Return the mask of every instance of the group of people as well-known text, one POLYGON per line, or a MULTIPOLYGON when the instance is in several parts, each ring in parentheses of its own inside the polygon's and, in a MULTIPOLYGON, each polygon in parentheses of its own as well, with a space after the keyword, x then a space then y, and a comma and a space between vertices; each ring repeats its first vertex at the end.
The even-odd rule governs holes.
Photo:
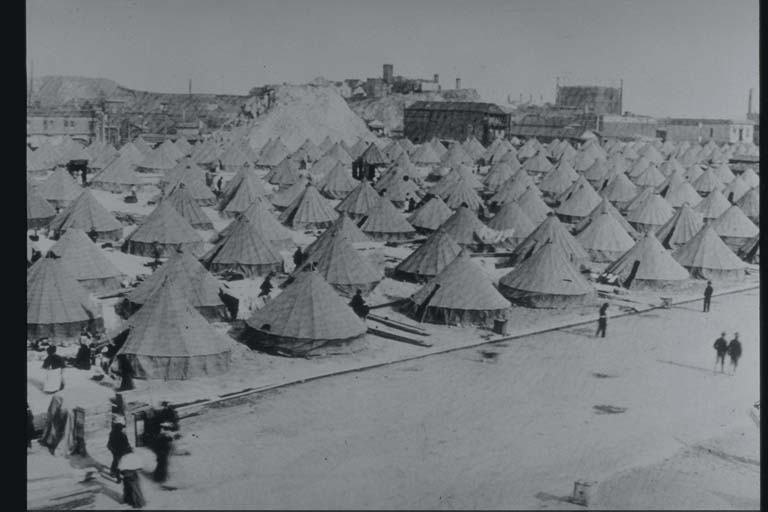
POLYGON ((730 358, 731 370, 730 374, 734 376, 738 363, 738 361, 742 354, 742 347, 740 342, 738 333, 735 333, 733 338, 729 343, 726 339, 726 333, 722 332, 720 337, 715 342, 713 346, 716 352, 716 360, 714 370, 715 373, 719 362, 720 366, 720 373, 724 373, 725 357, 727 354, 730 358))

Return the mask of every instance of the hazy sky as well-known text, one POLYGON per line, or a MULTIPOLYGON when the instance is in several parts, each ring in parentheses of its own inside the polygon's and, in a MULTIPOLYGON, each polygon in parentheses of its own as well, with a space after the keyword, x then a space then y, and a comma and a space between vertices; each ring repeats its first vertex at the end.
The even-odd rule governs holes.
POLYGON ((565 77, 567 84, 617 84, 624 79, 624 109, 648 115, 745 117, 748 89, 755 88, 755 106, 759 106, 759 43, 758 0, 539 0, 533 1, 455 0, 27 0, 27 55, 34 63, 35 75, 60 74, 110 78, 130 88, 167 92, 187 92, 187 78, 193 79, 193 91, 244 94, 253 86, 281 82, 304 83, 320 75, 333 80, 382 76, 382 63, 393 63, 395 75, 429 78, 439 72, 442 88, 453 88, 456 76, 462 78, 462 86, 476 88, 485 101, 505 102, 507 95, 554 99, 555 77, 565 77))

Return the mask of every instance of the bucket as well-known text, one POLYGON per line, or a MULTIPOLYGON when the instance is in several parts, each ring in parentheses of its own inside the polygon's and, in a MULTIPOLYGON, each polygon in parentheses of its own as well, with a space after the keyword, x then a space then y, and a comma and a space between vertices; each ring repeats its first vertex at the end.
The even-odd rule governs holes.
POLYGON ((493 330, 496 334, 503 335, 507 335, 508 331, 508 320, 495 320, 493 330))
POLYGON ((573 494, 571 500, 573 503, 584 506, 588 506, 590 495, 591 487, 597 483, 593 481, 577 480, 574 484, 573 494))

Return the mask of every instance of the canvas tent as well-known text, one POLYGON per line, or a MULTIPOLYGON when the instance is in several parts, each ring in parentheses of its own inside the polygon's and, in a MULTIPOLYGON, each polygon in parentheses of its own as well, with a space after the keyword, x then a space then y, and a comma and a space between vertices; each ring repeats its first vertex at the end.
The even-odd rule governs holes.
POLYGON ((99 203, 89 190, 85 190, 75 201, 57 215, 47 227, 52 233, 54 238, 60 237, 67 229, 74 228, 81 229, 90 236, 95 233, 97 241, 116 241, 121 239, 123 235, 123 226, 116 218, 99 203))
POLYGON ((462 248, 443 230, 439 229, 428 237, 425 242, 397 265, 395 269, 395 276, 402 278, 421 282, 436 276, 460 254, 462 248))
POLYGON ((669 221, 656 231, 656 237, 665 248, 674 250, 683 245, 699 232, 704 223, 701 214, 697 212, 687 204, 683 204, 669 221))
POLYGON ((616 278, 624 288, 662 288, 679 285, 689 278, 688 271, 673 259, 669 252, 664 249, 652 232, 648 232, 628 251, 607 267, 603 275, 604 279, 616 278))
POLYGON ((260 276, 281 270, 283 266, 283 259, 276 247, 272 245, 246 217, 242 216, 235 223, 228 235, 203 256, 200 261, 213 273, 232 272, 241 274, 245 277, 260 276))
POLYGON ((673 258, 690 272, 693 278, 718 280, 725 279, 731 280, 743 278, 746 265, 738 257, 720 238, 709 225, 706 225, 691 239, 672 253, 673 258))
POLYGON ((49 251, 59 257, 70 275, 76 279, 86 290, 97 295, 113 292, 121 288, 121 283, 125 277, 106 257, 101 251, 88 237, 82 230, 73 228, 67 230, 61 238, 51 247, 49 251))
POLYGON ((203 250, 204 242, 188 221, 177 212, 169 201, 161 201, 157 206, 138 227, 126 237, 122 247, 123 252, 139 256, 164 258, 169 256, 177 247, 198 254, 203 250))

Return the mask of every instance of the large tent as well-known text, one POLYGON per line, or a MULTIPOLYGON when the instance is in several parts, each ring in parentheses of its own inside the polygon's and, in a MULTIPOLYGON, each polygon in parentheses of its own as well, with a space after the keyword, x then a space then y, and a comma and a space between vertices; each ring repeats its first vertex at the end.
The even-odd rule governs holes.
POLYGON ((298 274, 293 282, 289 285, 277 296, 260 309, 255 311, 246 322, 249 327, 248 335, 249 341, 267 350, 287 353, 293 355, 306 355, 317 351, 328 345, 337 345, 361 338, 367 331, 366 324, 323 278, 317 272, 307 271, 298 274))
POLYGON ((669 221, 656 231, 656 237, 664 247, 673 250, 683 245, 699 232, 704 223, 701 214, 697 212, 687 204, 683 204, 669 221))
POLYGON ((172 177, 173 181, 168 182, 165 186, 164 191, 166 195, 172 194, 175 189, 183 185, 187 192, 198 206, 213 206, 217 203, 217 199, 215 195, 205 183, 205 182, 195 177, 194 173, 180 173, 172 177))
POLYGON ((34 340, 46 337, 56 341, 67 340, 78 337, 84 327, 93 332, 103 332, 103 319, 100 305, 76 279, 69 272, 61 259, 50 255, 39 260, 27 271, 27 339, 34 340))
POLYGON ((362 180, 359 185, 346 196, 336 207, 336 211, 345 213, 349 215, 353 218, 361 218, 367 216, 370 210, 376 206, 380 200, 380 196, 370 184, 367 180, 362 180))
POLYGON ((371 239, 359 229, 353 220, 347 215, 342 213, 333 223, 330 227, 325 230, 318 238, 304 249, 304 255, 308 257, 317 251, 321 250, 337 236, 344 238, 349 243, 354 247, 358 244, 363 244, 370 243, 371 239))
POLYGON ((226 217, 234 217, 246 210, 253 202, 261 199, 266 200, 266 191, 258 178, 250 171, 245 170, 236 184, 227 190, 223 190, 220 196, 219 209, 226 217))
POLYGON ((488 326, 496 320, 505 320, 511 304, 497 290, 490 279, 477 264, 473 263, 465 250, 461 252, 430 281, 413 295, 408 302, 406 308, 418 321, 454 325, 478 324, 488 326))
MULTIPOLYGON (((263 237, 269 241, 279 250, 287 250, 292 248, 296 245, 292 238, 291 231, 280 223, 268 209, 265 203, 261 201, 255 201, 250 207, 241 214, 241 216, 247 218, 263 237)), ((212 243, 217 243, 227 237, 232 230, 237 225, 237 221, 234 221, 229 224, 219 233, 212 238, 212 243)))
POLYGON ((344 164, 337 162, 323 178, 319 184, 319 190, 327 197, 334 199, 340 199, 348 195, 359 183, 352 177, 351 170, 344 164))
POLYGON ((179 284, 166 277, 161 285, 148 299, 142 308, 128 320, 129 328, 127 338, 118 353, 127 359, 136 379, 181 380, 224 374, 229 370, 233 341, 211 325, 193 306, 179 284))
POLYGON ((97 241, 119 241, 123 236, 123 226, 106 208, 99 203, 89 190, 85 190, 75 201, 57 215, 47 227, 52 233, 54 238, 58 238, 62 233, 71 228, 76 228, 84 231, 90 236, 94 234, 97 241))
POLYGON ((624 229, 612 213, 604 212, 594 218, 580 233, 576 235, 576 239, 595 262, 611 262, 629 250, 634 244, 634 240, 624 229))
POLYGON ((97 295, 113 292, 121 288, 121 283, 125 277, 107 258, 102 252, 88 237, 81 229, 68 229, 60 239, 51 247, 49 251, 59 257, 69 273, 73 277, 88 291, 97 295))
POLYGON ((635 240, 639 238, 639 235, 626 219, 610 202, 607 198, 603 197, 602 201, 589 214, 589 215, 576 224, 572 230, 572 234, 576 235, 583 231, 590 223, 603 213, 610 213, 627 234, 635 240))
POLYGON ((505 162, 493 164, 483 180, 483 183, 487 192, 492 194, 498 191, 502 184, 514 176, 515 172, 516 172, 509 163, 505 162))
POLYGON ((135 166, 129 162, 124 158, 118 157, 110 163, 98 174, 91 179, 91 187, 115 193, 123 193, 129 191, 133 187, 140 188, 144 185, 141 179, 135 171, 135 166))
POLYGON ((600 192, 600 194, 614 204, 622 207, 634 198, 638 193, 638 189, 636 185, 632 183, 626 175, 622 173, 619 173, 614 176, 600 192))
POLYGON ((283 264, 283 259, 278 250, 245 216, 241 216, 234 224, 227 236, 218 243, 200 259, 210 271, 215 273, 230 272, 235 272, 247 277, 266 275, 271 272, 281 271, 283 264))
POLYGON ((413 238, 415 234, 415 229, 408 222, 402 213, 397 210, 389 199, 381 196, 376 206, 372 207, 359 225, 360 228, 363 232, 374 240, 383 241, 406 240, 413 238))
POLYGON ((736 203, 742 211, 751 221, 757 225, 759 225, 760 209, 759 186, 755 186, 745 193, 736 203))
POLYGON ((55 208, 36 192, 29 180, 27 183, 26 195, 27 217, 27 229, 39 229, 49 224, 56 215, 55 208))
POLYGON ((607 267, 603 275, 608 279, 616 277, 624 288, 663 288, 676 285, 683 282, 689 278, 689 272, 673 259, 670 253, 665 250, 652 232, 648 232, 628 251, 607 267))
POLYGON ((707 279, 738 279, 744 277, 745 264, 720 238, 710 226, 706 225, 691 239, 672 253, 673 258, 690 272, 694 278, 707 279))
POLYGON ((738 205, 733 205, 719 217, 711 222, 711 225, 715 231, 730 248, 735 251, 745 243, 747 239, 753 238, 758 235, 759 230, 740 209, 738 205))
POLYGON ((220 296, 220 291, 225 286, 210 274, 194 256, 185 251, 174 251, 166 262, 150 275, 145 278, 139 285, 126 293, 125 297, 128 303, 127 312, 131 313, 140 308, 159 289, 166 279, 179 286, 187 300, 206 318, 212 321, 227 320, 227 310, 220 296))
POLYGON ((37 187, 37 193, 56 208, 64 208, 68 206, 79 197, 83 190, 66 169, 61 168, 53 172, 53 173, 37 187))
POLYGON ((516 201, 519 206, 534 223, 538 224, 542 222, 553 212, 546 204, 541 197, 539 191, 534 186, 527 189, 516 201))
POLYGON ((417 231, 428 232, 436 231, 453 213, 449 207, 444 203, 440 197, 434 196, 410 215, 407 220, 417 231))
POLYGON ((704 221, 709 222, 717 218, 725 212, 731 205, 719 190, 714 190, 693 208, 698 212, 701 213, 704 221))
POLYGON ((198 254, 203 250, 204 244, 203 240, 186 219, 177 212, 169 201, 161 201, 157 206, 137 228, 126 237, 122 247, 123 252, 139 256, 164 258, 169 256, 177 247, 198 254))
POLYGON ((567 160, 562 160, 554 169, 544 176, 542 180, 538 185, 539 190, 543 193, 545 197, 549 197, 554 198, 562 194, 571 187, 571 186, 579 177, 573 167, 569 164, 567 160))
MULTIPOLYGON (((505 297, 513 302, 532 307, 560 307, 594 301, 596 297, 595 290, 570 261, 560 247, 548 241, 532 255, 499 280, 499 290, 505 297)), ((611 221, 611 216, 605 215, 611 221)))
POLYGON ((472 186, 465 180, 460 178, 456 183, 452 185, 443 198, 447 206, 452 209, 456 209, 463 205, 465 205, 473 211, 477 211, 483 207, 482 200, 472 186))
POLYGON ((580 176, 558 199, 560 204, 554 209, 558 216, 565 222, 576 223, 585 217, 601 202, 601 198, 584 177, 580 176))
POLYGON ((398 264, 395 269, 395 275, 409 280, 424 281, 432 278, 438 274, 460 254, 462 248, 443 230, 439 229, 429 236, 424 243, 398 264))
POLYGON ((279 210, 284 210, 289 206, 299 197, 304 193, 310 182, 307 178, 301 177, 296 183, 285 189, 277 192, 271 195, 270 201, 275 208, 279 210))
POLYGON ((737 253, 740 258, 746 262, 752 264, 759 264, 759 250, 760 246, 759 239, 759 235, 748 240, 738 249, 737 253))
POLYGON ((652 194, 643 202, 633 209, 629 210, 626 216, 627 220, 637 232, 642 233, 649 231, 654 231, 666 223, 674 214, 674 210, 664 198, 657 194, 652 194))
POLYGON ((460 207, 439 227, 452 237, 452 239, 462 247, 479 245, 483 244, 482 233, 488 229, 469 208, 464 207, 460 207))
POLYGON ((514 202, 510 202, 503 205, 496 215, 487 222, 487 226, 493 230, 511 234, 505 237, 505 243, 509 249, 513 249, 536 229, 536 225, 520 207, 514 202))
POLYGON ((296 229, 315 229, 328 227, 337 218, 338 214, 327 199, 323 198, 315 187, 311 184, 306 186, 303 192, 279 215, 278 220, 287 226, 296 229))
POLYGON ((523 261, 529 257, 544 244, 550 241, 555 244, 561 246, 567 259, 577 266, 588 262, 590 258, 588 254, 575 238, 571 235, 562 223, 554 215, 550 215, 524 240, 512 251, 510 263, 514 264, 523 261))
POLYGON ((168 195, 165 201, 169 201, 174 208, 180 215, 186 219, 193 228, 203 230, 213 230, 214 228, 212 221, 195 201, 184 185, 180 184, 168 195))

